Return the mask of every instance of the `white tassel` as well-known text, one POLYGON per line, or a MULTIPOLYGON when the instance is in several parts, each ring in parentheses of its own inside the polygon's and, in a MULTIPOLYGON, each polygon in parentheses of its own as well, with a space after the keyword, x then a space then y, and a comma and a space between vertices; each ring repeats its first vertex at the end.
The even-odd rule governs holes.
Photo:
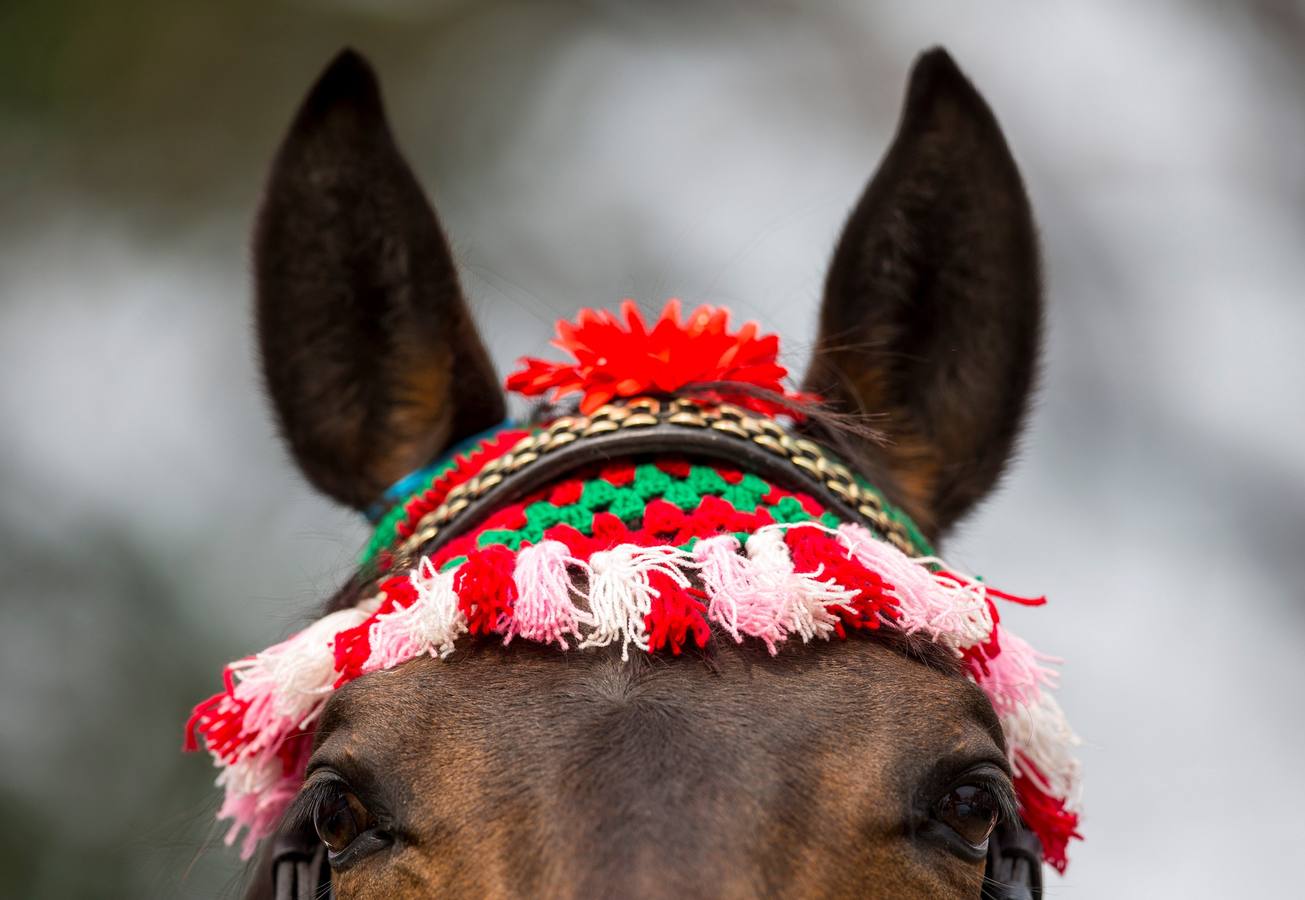
POLYGON ((365 672, 385 670, 419 656, 446 657, 453 652, 456 639, 467 631, 466 619, 459 607, 453 581, 456 570, 438 572, 430 558, 426 556, 409 577, 417 593, 417 599, 407 608, 398 609, 378 617, 369 634, 371 652, 364 668, 365 672))
POLYGON ((334 688, 335 679, 333 641, 338 632, 357 626, 370 617, 380 602, 374 598, 355 607, 334 612, 320 619, 287 640, 268 649, 251 658, 232 663, 230 667, 238 680, 234 693, 236 698, 250 704, 243 723, 246 732, 259 734, 259 739, 250 748, 251 752, 275 744, 284 734, 308 724, 317 714, 334 688))
POLYGON ((564 650, 569 649, 565 635, 580 637, 579 624, 591 622, 590 616, 575 606, 574 598, 584 596, 574 587, 569 574, 569 567, 582 567, 584 563, 572 557, 565 543, 548 540, 518 550, 513 576, 518 593, 504 644, 509 643, 515 635, 545 644, 556 642, 564 650))
POLYGON ((785 526, 764 526, 748 538, 746 544, 747 554, 755 565, 755 576, 758 582, 767 586, 770 593, 785 600, 781 621, 785 632, 799 635, 805 643, 816 637, 828 639, 839 619, 829 608, 847 605, 857 594, 857 589, 841 587, 831 579, 820 579, 821 570, 811 573, 795 572, 784 538, 785 526))
POLYGON ((266 752, 253 756, 242 757, 235 762, 224 766, 215 783, 229 794, 250 795, 260 794, 274 785, 284 776, 282 760, 273 752, 266 752))
POLYGON ((580 644, 581 648, 606 646, 619 639, 622 643, 622 660, 628 660, 630 645, 648 651, 648 638, 644 621, 651 610, 651 600, 658 593, 649 580, 649 574, 657 570, 686 588, 691 584, 681 568, 696 566, 688 554, 673 546, 643 547, 631 544, 621 544, 609 550, 594 553, 589 560, 590 573, 588 600, 593 629, 580 644))
POLYGON ((1073 748, 1081 744, 1081 739, 1072 729, 1054 697, 1043 690, 1035 702, 1000 717, 1008 744, 1013 750, 1013 766, 1051 797, 1065 798, 1068 807, 1077 807, 1080 791, 1080 763, 1073 755, 1073 748), (1021 763, 1021 756, 1037 768, 1036 772, 1021 763))

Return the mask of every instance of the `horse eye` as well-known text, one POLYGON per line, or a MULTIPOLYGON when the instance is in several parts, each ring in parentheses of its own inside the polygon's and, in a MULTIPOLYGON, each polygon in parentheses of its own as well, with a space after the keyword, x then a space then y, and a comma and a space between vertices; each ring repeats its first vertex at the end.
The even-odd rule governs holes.
POLYGON ((965 784, 952 789, 938 804, 935 810, 935 817, 976 849, 985 843, 1000 819, 1001 807, 996 795, 983 785, 965 784))
POLYGON ((362 834, 373 826, 372 817, 366 808, 353 793, 343 790, 337 790, 329 793, 318 802, 313 814, 313 823, 318 837, 333 855, 342 853, 362 834))

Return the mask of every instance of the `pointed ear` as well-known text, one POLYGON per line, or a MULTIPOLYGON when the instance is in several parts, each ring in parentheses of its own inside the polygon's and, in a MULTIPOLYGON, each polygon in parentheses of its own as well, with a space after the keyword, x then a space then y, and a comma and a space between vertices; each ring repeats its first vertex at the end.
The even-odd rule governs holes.
POLYGON ((254 246, 259 337, 266 381, 285 439, 303 471, 318 489, 359 509, 378 499, 390 484, 436 457, 451 444, 503 420, 504 396, 460 290, 449 247, 433 211, 390 134, 374 72, 362 57, 347 49, 330 64, 302 105, 276 157, 257 226, 254 246))
POLYGON ((993 487, 1008 458, 1021 425, 1035 373, 1041 326, 1040 279, 1035 227, 1019 174, 992 111, 942 49, 923 54, 913 69, 901 121, 892 146, 849 219, 829 270, 815 353, 804 385, 846 412, 870 415, 888 440, 870 451, 870 467, 889 472, 897 499, 929 535, 938 536, 993 487))

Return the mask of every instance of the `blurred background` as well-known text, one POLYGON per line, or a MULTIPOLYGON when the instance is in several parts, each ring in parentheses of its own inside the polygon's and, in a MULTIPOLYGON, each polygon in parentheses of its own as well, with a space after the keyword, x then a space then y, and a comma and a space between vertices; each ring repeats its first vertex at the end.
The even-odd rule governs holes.
POLYGON ((1066 658, 1061 699, 1086 741, 1085 841, 1050 896, 1175 898, 1282 895, 1302 830, 1305 655, 1305 362, 1305 5, 1289 0, 1133 4, 693 2, 381 2, 9 0, 0 6, 0 728, 0 892, 17 897, 231 897, 241 864, 220 842, 208 760, 178 753, 188 705, 216 689, 221 664, 280 638, 346 575, 366 533, 357 517, 314 495, 288 463, 261 394, 250 323, 247 235, 267 163, 302 93, 342 44, 358 46, 381 71, 396 132, 438 207, 500 368, 541 347, 558 315, 631 296, 654 308, 668 296, 725 304, 788 335, 789 362, 801 369, 826 263, 840 225, 891 137, 911 59, 930 44, 945 44, 993 105, 1022 168, 1043 229, 1050 322, 1044 384, 1022 455, 1003 487, 947 544, 948 556, 1015 591, 1050 594, 1049 611, 1008 616, 1036 645, 1066 658))

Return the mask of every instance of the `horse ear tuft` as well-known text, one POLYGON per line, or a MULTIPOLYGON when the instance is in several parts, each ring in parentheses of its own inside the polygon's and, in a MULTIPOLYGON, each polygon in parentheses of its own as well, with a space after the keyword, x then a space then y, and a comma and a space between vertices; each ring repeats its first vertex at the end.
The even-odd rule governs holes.
POLYGON ((367 61, 353 50, 343 50, 326 69, 303 102, 275 158, 257 224, 254 243, 258 330, 266 382, 285 439, 304 473, 324 492, 360 509, 370 504, 395 480, 426 463, 455 442, 501 421, 505 403, 491 364, 462 295, 449 247, 431 206, 396 145, 387 122, 376 76, 367 61))
POLYGON ((923 53, 913 68, 900 124, 889 151, 850 216, 833 257, 827 279, 816 350, 804 385, 848 412, 868 415, 889 440, 870 451, 869 466, 890 473, 895 498, 932 537, 940 534, 992 488, 1006 464, 1022 422, 1035 374, 1041 326, 1041 291, 1035 227, 1020 175, 992 111, 944 50, 923 53))

